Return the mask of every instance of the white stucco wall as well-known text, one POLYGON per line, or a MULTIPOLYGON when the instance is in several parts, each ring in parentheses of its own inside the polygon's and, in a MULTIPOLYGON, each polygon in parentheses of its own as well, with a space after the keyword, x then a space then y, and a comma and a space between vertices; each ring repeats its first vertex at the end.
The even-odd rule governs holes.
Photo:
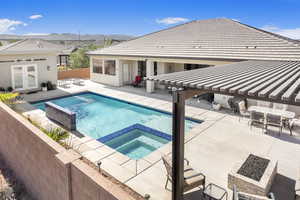
MULTIPOLYGON (((111 60, 115 60, 116 62, 116 74, 114 75, 110 75, 103 73, 104 74, 97 73, 93 73, 93 64, 92 59, 95 58, 100 59, 104 59, 102 58, 94 57, 90 57, 90 65, 91 75, 90 80, 96 82, 113 86, 121 86, 122 84, 122 70, 120 67, 122 64, 119 59, 108 59, 111 60)), ((103 67, 103 71, 104 73, 104 69, 103 67)))
POLYGON ((6 62, 0 63, 0 87, 5 87, 3 88, 11 87, 12 85, 12 77, 11 66, 16 65, 20 65, 35 64, 37 65, 38 87, 39 88, 40 88, 40 84, 43 82, 51 81, 53 84, 57 84, 57 67, 56 56, 55 54, 39 55, 36 54, 32 55, 0 55, 0 61, 4 61, 22 59, 22 60, 27 59, 38 59, 45 58, 48 60, 36 61, 30 61, 10 62, 6 62), (50 70, 48 72, 47 66, 50 66, 50 70))

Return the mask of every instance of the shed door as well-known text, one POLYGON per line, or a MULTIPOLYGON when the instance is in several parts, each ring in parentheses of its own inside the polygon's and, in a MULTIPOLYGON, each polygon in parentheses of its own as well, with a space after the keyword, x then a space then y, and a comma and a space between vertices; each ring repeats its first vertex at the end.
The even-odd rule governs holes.
POLYGON ((37 70, 37 66, 34 64, 30 65, 18 65, 12 66, 12 87, 16 90, 21 90, 38 88, 37 70))

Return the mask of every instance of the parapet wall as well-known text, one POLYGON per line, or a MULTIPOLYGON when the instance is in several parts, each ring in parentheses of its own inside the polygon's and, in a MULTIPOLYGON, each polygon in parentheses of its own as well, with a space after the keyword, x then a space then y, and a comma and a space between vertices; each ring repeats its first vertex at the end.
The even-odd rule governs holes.
POLYGON ((24 184, 27 190, 31 193, 33 197, 39 200, 99 200, 115 200, 120 199, 133 200, 134 198, 124 191, 120 187, 104 177, 81 160, 81 156, 72 150, 67 150, 55 142, 24 118, 20 115, 16 113, 7 106, 0 102, 0 153, 9 167, 13 170, 16 175, 24 184))

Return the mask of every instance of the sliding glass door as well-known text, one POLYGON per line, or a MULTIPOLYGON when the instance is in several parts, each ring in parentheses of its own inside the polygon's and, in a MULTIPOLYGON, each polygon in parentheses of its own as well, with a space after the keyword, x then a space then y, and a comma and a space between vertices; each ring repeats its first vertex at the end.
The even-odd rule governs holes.
POLYGON ((37 66, 33 64, 34 65, 18 65, 12 66, 12 87, 16 90, 18 90, 33 89, 38 87, 37 66))

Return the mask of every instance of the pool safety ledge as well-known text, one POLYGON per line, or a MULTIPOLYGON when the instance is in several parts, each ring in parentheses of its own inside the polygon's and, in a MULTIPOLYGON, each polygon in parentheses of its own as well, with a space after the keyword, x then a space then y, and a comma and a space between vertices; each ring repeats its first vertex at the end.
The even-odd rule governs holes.
POLYGON ((164 139, 170 141, 172 140, 172 136, 168 134, 162 132, 145 126, 140 124, 135 124, 131 126, 130 126, 115 132, 106 136, 102 137, 98 139, 97 140, 103 143, 106 143, 118 137, 128 133, 131 131, 136 130, 144 131, 145 132, 164 139))

